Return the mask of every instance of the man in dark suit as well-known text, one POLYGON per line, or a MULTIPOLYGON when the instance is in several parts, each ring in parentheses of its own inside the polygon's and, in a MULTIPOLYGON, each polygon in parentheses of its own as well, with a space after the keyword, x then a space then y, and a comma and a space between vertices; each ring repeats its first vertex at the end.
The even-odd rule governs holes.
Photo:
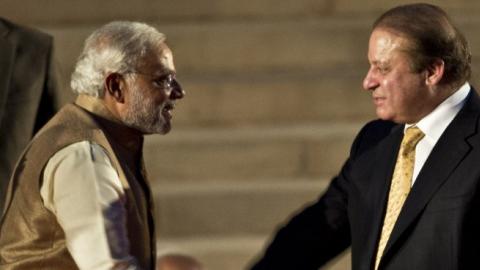
POLYGON ((319 200, 296 215, 279 230, 262 258, 253 266, 253 270, 274 269, 317 269, 342 251, 351 246, 352 268, 360 270, 384 269, 393 270, 431 270, 480 269, 480 130, 480 98, 467 82, 470 74, 470 54, 467 43, 462 35, 452 24, 446 13, 436 6, 425 4, 413 4, 393 8, 382 15, 374 24, 369 43, 368 56, 370 68, 363 82, 363 87, 371 93, 379 120, 373 121, 364 126, 353 143, 350 156, 325 193, 319 200))
POLYGON ((54 114, 55 106, 54 92, 56 83, 54 78, 53 67, 51 60, 52 52, 52 38, 48 35, 35 30, 22 27, 0 18, 0 213, 3 212, 5 197, 10 175, 20 154, 37 130, 54 114))

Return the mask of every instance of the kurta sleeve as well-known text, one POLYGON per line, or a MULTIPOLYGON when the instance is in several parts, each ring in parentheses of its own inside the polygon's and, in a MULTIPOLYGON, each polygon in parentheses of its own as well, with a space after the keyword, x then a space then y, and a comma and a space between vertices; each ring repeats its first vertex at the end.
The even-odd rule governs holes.
POLYGON ((105 151, 100 145, 86 141, 82 141, 68 146, 55 154, 48 162, 44 170, 41 194, 45 206, 56 215, 58 222, 65 232, 67 249, 80 269, 98 270, 103 269, 138 269, 135 258, 130 255, 126 221, 125 194, 118 175, 105 151))

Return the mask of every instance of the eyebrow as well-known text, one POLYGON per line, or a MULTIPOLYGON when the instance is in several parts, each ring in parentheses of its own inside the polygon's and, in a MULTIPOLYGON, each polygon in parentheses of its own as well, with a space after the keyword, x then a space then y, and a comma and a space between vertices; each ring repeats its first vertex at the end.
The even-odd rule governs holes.
POLYGON ((388 61, 375 60, 370 62, 370 63, 374 65, 384 65, 388 64, 388 61))
POLYGON ((163 70, 156 72, 158 71, 153 72, 152 75, 155 76, 161 77, 162 76, 174 75, 175 77, 176 73, 176 72, 172 70, 168 69, 161 69, 163 70))

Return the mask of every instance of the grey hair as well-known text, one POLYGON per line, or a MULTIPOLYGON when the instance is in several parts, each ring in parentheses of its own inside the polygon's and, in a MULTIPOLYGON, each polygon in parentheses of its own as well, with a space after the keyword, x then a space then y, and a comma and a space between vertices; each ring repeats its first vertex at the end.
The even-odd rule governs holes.
POLYGON ((149 50, 162 43, 166 40, 166 36, 162 33, 158 32, 155 28, 144 23, 123 21, 116 21, 107 24, 96 30, 86 39, 83 51, 79 57, 76 64, 75 69, 71 76, 71 80, 70 84, 73 91, 78 94, 85 94, 96 97, 103 97, 104 93, 104 81, 107 75, 114 72, 123 73, 134 72, 138 66, 139 61, 146 55, 149 50))

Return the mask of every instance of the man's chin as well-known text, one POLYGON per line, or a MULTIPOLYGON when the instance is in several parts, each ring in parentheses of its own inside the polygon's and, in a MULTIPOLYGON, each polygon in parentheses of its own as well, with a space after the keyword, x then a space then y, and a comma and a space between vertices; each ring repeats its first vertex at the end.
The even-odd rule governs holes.
POLYGON ((145 135, 157 134, 164 135, 170 132, 171 128, 171 122, 169 121, 157 121, 154 123, 147 124, 143 123, 128 123, 124 120, 124 124, 136 130, 145 135))
POLYGON ((165 135, 169 133, 171 129, 171 125, 168 121, 167 123, 162 123, 162 124, 157 126, 154 128, 149 129, 147 133, 145 133, 146 135, 155 134, 165 135))
POLYGON ((171 126, 169 124, 168 126, 164 126, 161 131, 162 132, 157 133, 163 135, 164 135, 168 134, 171 130, 171 126))
POLYGON ((376 111, 376 115, 379 119, 387 121, 392 120, 392 115, 391 115, 387 112, 381 108, 378 108, 377 106, 376 111))

